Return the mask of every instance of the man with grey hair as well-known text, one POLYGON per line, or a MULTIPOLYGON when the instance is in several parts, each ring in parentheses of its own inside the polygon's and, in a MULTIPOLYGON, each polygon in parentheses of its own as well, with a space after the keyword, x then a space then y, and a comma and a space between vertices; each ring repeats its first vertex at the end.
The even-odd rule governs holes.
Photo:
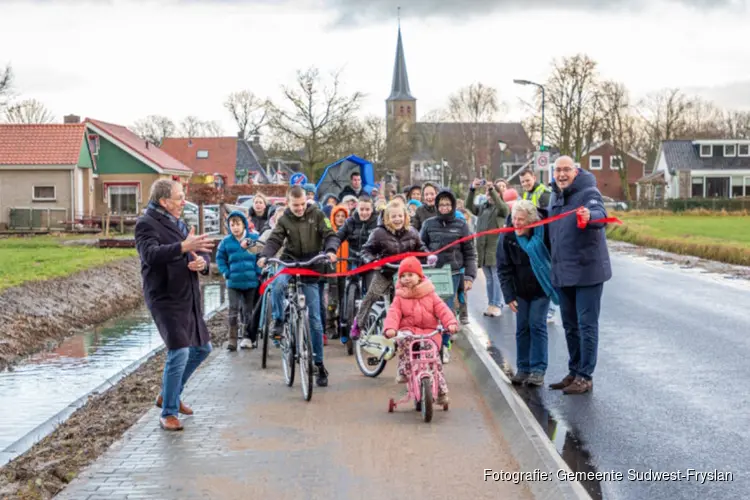
POLYGON ((549 386, 553 389, 562 389, 565 394, 584 394, 593 388, 592 376, 596 365, 598 346, 600 305, 604 282, 610 279, 612 274, 605 233, 605 224, 591 221, 606 218, 607 214, 594 175, 577 167, 570 156, 560 156, 555 163, 549 214, 551 217, 576 209, 584 227, 579 228, 576 217, 567 217, 549 224, 549 232, 551 247, 551 282, 558 290, 561 314, 569 354, 568 375, 559 382, 549 386))
POLYGON ((194 228, 189 229, 180 218, 185 204, 185 195, 181 184, 168 179, 159 179, 152 185, 149 202, 144 214, 138 218, 135 229, 136 248, 140 257, 145 302, 151 313, 160 334, 168 350, 163 375, 162 390, 156 401, 156 405, 162 408, 160 424, 163 429, 170 431, 182 430, 183 426, 177 414, 193 415, 193 410, 179 399, 185 385, 192 374, 211 352, 210 336, 203 318, 199 279, 197 273, 208 275, 210 259, 208 254, 213 246, 207 235, 195 235, 194 228))

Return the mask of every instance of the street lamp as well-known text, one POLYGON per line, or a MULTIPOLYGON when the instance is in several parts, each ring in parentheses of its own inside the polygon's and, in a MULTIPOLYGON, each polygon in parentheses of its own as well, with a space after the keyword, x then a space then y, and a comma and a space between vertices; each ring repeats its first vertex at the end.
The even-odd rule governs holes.
POLYGON ((542 109, 541 140, 540 151, 545 151, 544 138, 544 127, 545 123, 544 119, 545 99, 545 89, 543 85, 528 80, 514 79, 514 84, 525 85, 531 85, 536 86, 541 89, 542 95, 542 109))

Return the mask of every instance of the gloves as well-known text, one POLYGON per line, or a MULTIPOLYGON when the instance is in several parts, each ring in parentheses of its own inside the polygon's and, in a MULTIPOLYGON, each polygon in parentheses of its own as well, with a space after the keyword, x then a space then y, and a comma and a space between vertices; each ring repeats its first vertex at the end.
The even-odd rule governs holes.
POLYGON ((427 263, 429 266, 433 266, 437 263, 438 259, 437 255, 429 255, 427 258, 427 263))

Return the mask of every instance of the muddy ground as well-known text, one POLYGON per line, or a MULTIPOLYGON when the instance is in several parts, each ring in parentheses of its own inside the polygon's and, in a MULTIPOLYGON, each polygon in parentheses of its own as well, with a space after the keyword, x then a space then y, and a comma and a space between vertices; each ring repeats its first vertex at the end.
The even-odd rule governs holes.
MULTIPOLYGON (((0 498, 26 500, 50 499, 59 492, 86 467, 102 454, 132 426, 153 404, 160 387, 165 354, 161 352, 153 357, 132 373, 104 393, 92 396, 86 404, 75 412, 53 432, 25 453, 0 469, 0 498)), ((226 309, 207 322, 215 347, 220 347, 227 337, 226 309)))
POLYGON ((141 304, 143 296, 138 258, 133 257, 83 271, 67 277, 27 283, 5 290, 0 295, 0 371, 23 357, 44 349, 54 348, 55 344, 77 330, 98 324, 131 310, 141 304))

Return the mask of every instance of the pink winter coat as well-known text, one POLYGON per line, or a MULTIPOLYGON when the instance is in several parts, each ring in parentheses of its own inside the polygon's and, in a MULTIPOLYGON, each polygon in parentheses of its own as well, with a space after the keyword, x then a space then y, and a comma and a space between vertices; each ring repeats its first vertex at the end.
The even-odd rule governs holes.
POLYGON ((458 325, 455 315, 435 291, 434 286, 430 280, 426 278, 412 289, 404 288, 399 281, 396 287, 396 296, 387 314, 384 324, 384 331, 391 329, 398 331, 407 330, 418 335, 424 335, 432 333, 437 327, 439 322, 446 330, 452 325, 458 325))

